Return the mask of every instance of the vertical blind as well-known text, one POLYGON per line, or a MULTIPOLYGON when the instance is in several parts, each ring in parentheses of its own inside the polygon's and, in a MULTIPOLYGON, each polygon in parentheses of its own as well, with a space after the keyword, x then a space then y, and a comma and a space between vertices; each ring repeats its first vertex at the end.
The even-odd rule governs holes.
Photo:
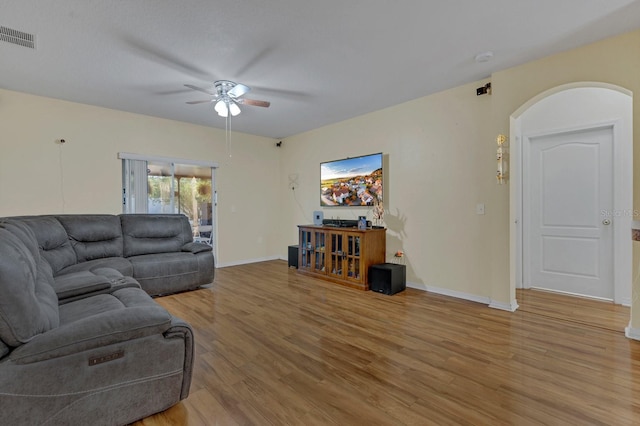
POLYGON ((148 191, 147 168, 147 161, 143 160, 127 159, 122 159, 123 181, 123 213, 148 213, 148 208, 147 195, 148 191))

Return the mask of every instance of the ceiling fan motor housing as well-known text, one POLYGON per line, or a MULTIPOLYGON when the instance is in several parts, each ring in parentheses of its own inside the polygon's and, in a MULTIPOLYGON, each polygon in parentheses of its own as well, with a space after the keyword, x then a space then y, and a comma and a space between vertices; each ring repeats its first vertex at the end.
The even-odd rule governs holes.
POLYGON ((218 80, 213 83, 216 92, 188 84, 185 84, 186 87, 206 93, 212 96, 212 99, 205 101, 191 101, 186 103, 191 104, 195 104, 207 102, 215 102, 214 108, 218 114, 223 117, 227 117, 229 113, 233 116, 239 115, 241 111, 238 104, 243 104, 264 107, 269 107, 270 103, 267 101, 241 98, 251 90, 247 85, 227 80, 218 80))
POLYGON ((216 89, 218 95, 221 96, 228 96, 227 94, 230 90, 236 86, 236 83, 228 80, 219 80, 214 82, 214 86, 216 89))

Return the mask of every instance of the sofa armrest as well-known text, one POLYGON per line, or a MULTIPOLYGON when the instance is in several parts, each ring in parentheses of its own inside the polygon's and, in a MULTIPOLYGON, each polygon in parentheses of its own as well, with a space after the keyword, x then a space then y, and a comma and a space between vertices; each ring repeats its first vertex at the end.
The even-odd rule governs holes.
POLYGON ((164 335, 166 339, 176 338, 183 339, 185 346, 185 353, 183 370, 184 372, 180 399, 182 400, 188 397, 193 373, 194 349, 194 338, 192 329, 190 325, 181 319, 173 316, 171 323, 171 327, 164 335))
POLYGON ((97 275, 87 271, 83 271, 60 275, 55 277, 53 286, 59 300, 65 299, 87 294, 94 294, 111 288, 111 282, 105 277, 97 275))
POLYGON ((204 243, 195 242, 191 242, 186 244, 182 247, 182 251, 185 252, 190 252, 194 254, 196 254, 201 252, 212 251, 212 247, 204 243))
POLYGON ((168 312, 159 306, 137 306, 114 310, 94 315, 75 322, 68 323, 57 328, 36 336, 29 342, 17 348, 10 354, 10 358, 18 364, 27 364, 72 354, 96 348, 166 332, 171 326, 172 317, 168 312))

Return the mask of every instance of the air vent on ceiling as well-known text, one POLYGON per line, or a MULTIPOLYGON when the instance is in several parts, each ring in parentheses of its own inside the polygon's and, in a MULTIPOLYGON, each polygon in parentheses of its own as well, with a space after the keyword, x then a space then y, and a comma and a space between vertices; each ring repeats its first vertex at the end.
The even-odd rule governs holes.
POLYGON ((35 35, 12 29, 4 26, 0 26, 0 41, 3 41, 30 48, 35 49, 35 35))

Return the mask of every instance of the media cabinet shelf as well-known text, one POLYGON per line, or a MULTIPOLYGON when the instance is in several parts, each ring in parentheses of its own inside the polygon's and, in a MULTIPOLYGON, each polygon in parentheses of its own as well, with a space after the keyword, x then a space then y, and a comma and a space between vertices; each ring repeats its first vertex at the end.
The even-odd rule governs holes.
POLYGON ((327 280, 332 282, 363 290, 369 290, 369 282, 368 277, 370 266, 385 263, 386 251, 386 229, 373 229, 361 230, 357 228, 340 228, 324 226, 306 225, 299 225, 298 272, 327 280))

